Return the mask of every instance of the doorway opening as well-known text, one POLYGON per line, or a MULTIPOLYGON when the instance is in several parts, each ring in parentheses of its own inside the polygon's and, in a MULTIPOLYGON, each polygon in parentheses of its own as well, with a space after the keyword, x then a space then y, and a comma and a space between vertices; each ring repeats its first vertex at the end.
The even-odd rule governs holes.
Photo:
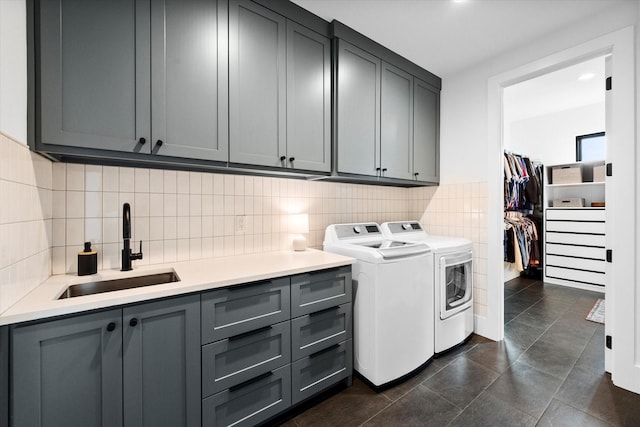
MULTIPOLYGON (((521 323, 531 328, 552 329, 555 322, 561 319, 576 319, 576 312, 584 311, 583 319, 589 315, 593 306, 604 298, 606 263, 605 232, 605 185, 604 172, 606 152, 597 150, 606 138, 606 55, 601 55, 504 87, 502 96, 502 123, 504 194, 501 209, 503 213, 503 234, 504 323, 514 322, 512 329, 521 323)), ((585 325, 585 329, 596 329, 596 325, 585 325)), ((596 330, 603 336, 604 326, 596 330)), ((600 356, 604 359, 604 347, 600 356)), ((604 310, 593 310, 599 314, 604 310)))

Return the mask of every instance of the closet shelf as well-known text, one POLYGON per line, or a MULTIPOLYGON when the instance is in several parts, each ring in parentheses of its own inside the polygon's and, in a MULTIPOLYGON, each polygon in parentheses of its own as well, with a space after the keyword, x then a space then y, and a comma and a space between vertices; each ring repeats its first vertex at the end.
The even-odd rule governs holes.
POLYGON ((581 182, 581 183, 559 184, 546 184, 545 187, 548 188, 574 187, 587 187, 592 186, 597 187, 606 185, 605 184, 605 182, 581 182))

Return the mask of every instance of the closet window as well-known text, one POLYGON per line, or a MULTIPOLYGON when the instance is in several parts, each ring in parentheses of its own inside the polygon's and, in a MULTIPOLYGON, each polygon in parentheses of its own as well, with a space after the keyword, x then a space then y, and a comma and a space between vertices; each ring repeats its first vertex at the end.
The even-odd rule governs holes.
POLYGON ((576 161, 582 161, 586 162, 604 160, 606 156, 606 143, 605 132, 600 132, 591 134, 576 136, 576 161))

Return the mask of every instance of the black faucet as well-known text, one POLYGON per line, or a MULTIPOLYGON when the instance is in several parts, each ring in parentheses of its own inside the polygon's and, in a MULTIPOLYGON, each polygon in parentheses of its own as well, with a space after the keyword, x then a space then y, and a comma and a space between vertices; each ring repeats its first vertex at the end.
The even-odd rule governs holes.
POLYGON ((130 247, 131 231, 131 216, 129 203, 124 203, 123 208, 123 231, 124 247, 122 251, 122 257, 121 271, 128 271, 132 270, 132 266, 131 261, 141 259, 143 258, 142 247, 142 239, 140 242, 140 253, 133 253, 130 247))

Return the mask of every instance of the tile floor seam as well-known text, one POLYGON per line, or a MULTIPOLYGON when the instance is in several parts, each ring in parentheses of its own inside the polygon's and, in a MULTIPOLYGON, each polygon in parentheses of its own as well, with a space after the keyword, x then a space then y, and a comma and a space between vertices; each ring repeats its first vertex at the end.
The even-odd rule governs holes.
POLYGON ((363 426, 381 413, 383 412, 390 407, 398 402, 400 400, 395 400, 397 401, 391 402, 386 406, 367 419, 359 425, 359 427, 363 426))

